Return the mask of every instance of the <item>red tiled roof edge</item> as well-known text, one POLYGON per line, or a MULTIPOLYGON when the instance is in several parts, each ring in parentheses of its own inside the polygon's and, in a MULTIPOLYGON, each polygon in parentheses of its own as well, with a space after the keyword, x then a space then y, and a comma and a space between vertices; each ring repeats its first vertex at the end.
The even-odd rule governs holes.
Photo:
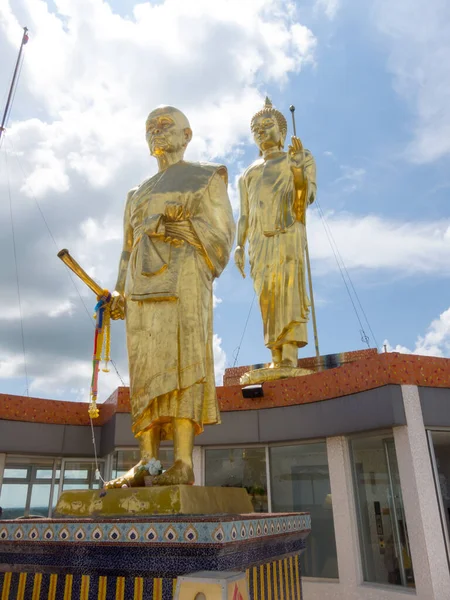
MULTIPOLYGON (((230 411, 281 407, 327 400, 391 384, 406 384, 430 387, 450 388, 450 359, 435 357, 410 355, 394 353, 383 353, 345 364, 339 367, 316 373, 307 376, 264 383, 264 397, 255 399, 243 398, 240 385, 218 387, 217 392, 220 409, 225 412, 230 411)), ((78 425, 89 425, 87 403, 49 400, 29 397, 0 394, 0 419, 31 422, 78 425)), ((99 405, 100 417, 93 422, 95 426, 104 424, 116 413, 130 413, 129 392, 128 387, 119 387, 105 402, 99 405)))

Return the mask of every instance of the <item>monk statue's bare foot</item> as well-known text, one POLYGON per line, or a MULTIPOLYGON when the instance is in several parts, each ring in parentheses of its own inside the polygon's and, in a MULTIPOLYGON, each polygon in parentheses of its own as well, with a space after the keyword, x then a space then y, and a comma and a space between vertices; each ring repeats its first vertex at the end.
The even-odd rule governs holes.
POLYGON ((154 477, 152 483, 156 486, 181 485, 191 485, 195 482, 194 473, 192 467, 180 460, 177 460, 172 467, 162 474, 154 477))
POLYGON ((141 487, 145 486, 144 477, 149 475, 148 471, 144 466, 147 461, 141 460, 138 464, 133 467, 124 475, 110 481, 103 486, 108 489, 116 488, 129 487, 141 487))

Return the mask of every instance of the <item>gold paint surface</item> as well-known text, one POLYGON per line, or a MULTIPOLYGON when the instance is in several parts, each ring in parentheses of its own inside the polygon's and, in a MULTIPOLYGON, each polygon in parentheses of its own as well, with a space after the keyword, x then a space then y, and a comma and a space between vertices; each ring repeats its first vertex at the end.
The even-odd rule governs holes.
POLYGON ((251 385, 288 378, 303 376, 312 374, 314 371, 308 369, 289 367, 280 367, 274 368, 267 367, 269 368, 254 369, 244 374, 240 379, 240 385, 251 385))
POLYGON ((259 148, 261 157, 248 167, 239 180, 240 210, 235 258, 236 265, 245 278, 245 245, 248 240, 250 269, 255 291, 258 296, 264 328, 265 345, 271 350, 274 367, 296 366, 298 348, 307 345, 307 329, 310 302, 307 294, 305 261, 306 241, 306 208, 314 201, 316 193, 316 167, 312 154, 304 148, 299 138, 293 136, 287 153, 283 150, 287 129, 286 118, 266 99, 265 107, 252 118, 251 127, 255 142, 259 148))
MULTIPOLYGON (((142 461, 157 458, 161 439, 174 439, 175 464, 159 477, 158 485, 187 484, 193 483, 192 457, 194 436, 202 432, 205 424, 215 424, 220 422, 215 385, 213 353, 213 282, 226 267, 233 242, 235 226, 227 189, 228 176, 226 166, 208 163, 192 163, 184 161, 185 150, 192 137, 189 121, 181 111, 166 105, 151 112, 146 122, 146 137, 150 152, 158 161, 158 172, 128 193, 124 214, 123 247, 111 310, 112 319, 125 318, 129 362, 131 411, 133 433, 139 439, 142 461)), ((133 469, 123 477, 109 483, 107 487, 140 487, 142 477, 133 469)))
POLYGON ((121 488, 106 490, 71 490, 63 491, 56 507, 55 516, 60 517, 114 517, 138 515, 145 516, 171 514, 243 514, 253 512, 251 501, 245 489, 241 488, 228 488, 175 485, 170 486, 131 488, 121 488))

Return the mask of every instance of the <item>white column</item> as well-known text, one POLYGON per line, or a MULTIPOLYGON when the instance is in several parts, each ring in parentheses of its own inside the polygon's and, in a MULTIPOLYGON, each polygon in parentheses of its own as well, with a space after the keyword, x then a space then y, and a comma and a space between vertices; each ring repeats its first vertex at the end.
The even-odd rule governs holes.
POLYGON ((203 461, 203 455, 201 446, 194 446, 193 451, 193 466, 195 481, 195 485, 200 485, 200 486, 204 485, 203 461))
POLYGON ((350 598, 355 592, 355 588, 360 585, 363 579, 360 550, 353 490, 352 468, 348 443, 344 436, 327 438, 327 449, 331 489, 334 526, 337 550, 338 571, 342 598, 350 598))
POLYGON ((434 480, 417 385, 403 385, 402 392, 407 425, 393 429, 406 519, 417 592, 417 597, 429 600, 448 600, 450 596, 450 577, 434 480))

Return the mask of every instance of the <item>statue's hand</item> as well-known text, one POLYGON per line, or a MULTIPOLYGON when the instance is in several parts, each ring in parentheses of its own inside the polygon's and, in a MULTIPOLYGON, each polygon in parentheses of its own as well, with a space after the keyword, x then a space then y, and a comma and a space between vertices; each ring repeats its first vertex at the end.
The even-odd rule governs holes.
POLYGON ((298 137, 292 136, 291 140, 291 144, 288 149, 292 167, 297 168, 302 168, 305 158, 305 154, 304 149, 302 143, 298 137))
POLYGON ((235 263, 241 274, 244 279, 246 277, 245 272, 245 251, 243 247, 239 246, 237 246, 234 253, 234 257, 235 263))
POLYGON ((115 292, 116 295, 112 295, 110 310, 111 318, 114 320, 119 320, 119 319, 123 320, 125 317, 125 300, 122 294, 115 292))
POLYGON ((165 207, 165 211, 164 215, 166 220, 171 222, 178 221, 182 221, 186 219, 185 210, 183 205, 177 202, 168 202, 165 207))

